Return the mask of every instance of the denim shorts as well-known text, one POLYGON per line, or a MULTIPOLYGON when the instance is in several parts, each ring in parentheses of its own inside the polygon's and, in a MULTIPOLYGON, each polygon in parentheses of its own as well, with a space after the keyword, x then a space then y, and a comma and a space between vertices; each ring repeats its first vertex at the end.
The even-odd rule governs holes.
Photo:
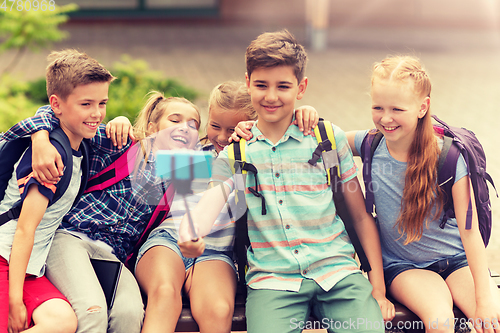
MULTIPOLYGON (((195 258, 185 258, 182 254, 177 243, 177 239, 170 234, 166 228, 153 232, 141 247, 138 254, 136 265, 144 254, 150 249, 155 246, 164 246, 175 252, 183 261, 186 271, 194 264, 195 258)), ((232 257, 232 251, 219 251, 206 248, 202 255, 196 259, 197 263, 210 260, 219 260, 225 262, 231 266, 236 273, 236 269, 232 257)))
POLYGON ((442 259, 429 265, 425 267, 417 267, 411 264, 397 264, 390 267, 384 270, 384 277, 387 288, 392 282, 396 276, 405 271, 413 269, 420 269, 429 270, 437 273, 445 280, 450 275, 457 270, 464 267, 468 266, 467 258, 465 253, 451 257, 442 259))

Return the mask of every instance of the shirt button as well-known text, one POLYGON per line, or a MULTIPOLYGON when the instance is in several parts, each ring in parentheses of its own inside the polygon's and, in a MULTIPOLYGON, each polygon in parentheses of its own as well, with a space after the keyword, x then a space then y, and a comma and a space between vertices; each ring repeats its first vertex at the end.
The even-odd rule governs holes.
POLYGON ((272 147, 272 151, 275 152, 276 151, 276 147, 272 147))
POLYGON ((279 178, 280 174, 278 173, 275 174, 276 178, 279 178))
POLYGON ((297 249, 293 251, 295 252, 293 253, 298 254, 299 251, 297 249))
POLYGON ((133 212, 134 210, 133 206, 132 208, 131 206, 129 209, 130 212, 133 212))
POLYGON ((283 204, 283 200, 279 200, 278 202, 280 205, 283 204))
POLYGON ((290 229, 290 225, 287 224, 285 227, 286 229, 290 229))
POLYGON ((303 270, 302 274, 303 272, 303 275, 305 275, 307 274, 307 270, 303 270))

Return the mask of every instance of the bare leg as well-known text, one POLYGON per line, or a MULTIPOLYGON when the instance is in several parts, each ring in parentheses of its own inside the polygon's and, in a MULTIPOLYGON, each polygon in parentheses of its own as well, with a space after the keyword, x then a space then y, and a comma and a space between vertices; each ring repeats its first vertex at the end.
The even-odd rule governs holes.
POLYGON ((172 250, 164 246, 155 246, 148 250, 140 260, 137 265, 136 272, 136 277, 141 287, 148 296, 144 322, 141 333, 155 332, 174 332, 175 328, 182 309, 182 304, 181 291, 186 276, 184 263, 180 257, 172 250))
POLYGON ((191 309, 193 317, 197 322, 201 332, 214 332, 229 333, 231 330, 232 319, 234 311, 234 304, 236 289, 236 276, 232 267, 228 264, 220 260, 211 260, 198 263, 192 268, 188 272, 188 276, 186 280, 186 289, 190 297, 191 309))
POLYGON ((440 275, 432 271, 416 269, 412 269, 399 274, 394 280, 389 288, 393 296, 398 301, 407 307, 419 317, 423 322, 427 332, 445 332, 454 333, 454 317, 452 309, 453 305, 452 297, 447 285, 440 275))
POLYGON ((77 318, 71 306, 65 300, 59 299, 51 299, 38 306, 33 312, 33 320, 35 325, 31 328, 25 331, 34 333, 36 332, 59 333, 74 333, 77 328, 77 318))
MULTIPOLYGON (((476 309, 476 302, 474 281, 469 266, 460 269, 452 273, 446 280, 448 286, 452 295, 454 303, 464 314, 468 318, 474 318, 476 309)), ((497 286, 494 281, 490 277, 490 288, 494 301, 498 301, 500 298, 500 294, 497 286)))

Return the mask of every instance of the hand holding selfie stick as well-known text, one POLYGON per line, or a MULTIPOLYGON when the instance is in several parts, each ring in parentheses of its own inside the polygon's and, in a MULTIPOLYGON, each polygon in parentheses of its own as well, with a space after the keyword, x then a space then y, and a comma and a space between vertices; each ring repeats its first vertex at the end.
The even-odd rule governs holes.
POLYGON ((166 150, 157 152, 157 163, 156 168, 157 176, 161 176, 172 180, 176 193, 182 195, 187 215, 192 237, 192 241, 195 242, 199 239, 189 208, 185 195, 193 194, 191 187, 192 181, 196 178, 209 178, 211 175, 211 167, 213 156, 210 152, 196 151, 184 151, 166 150))

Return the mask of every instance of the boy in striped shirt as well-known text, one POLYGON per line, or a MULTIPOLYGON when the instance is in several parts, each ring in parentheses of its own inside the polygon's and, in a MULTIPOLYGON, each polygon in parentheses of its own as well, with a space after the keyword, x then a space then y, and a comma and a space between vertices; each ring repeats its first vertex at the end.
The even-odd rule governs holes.
MULTIPOLYGON (((357 178, 357 171, 344 131, 332 124, 337 147, 344 196, 372 269, 368 274, 370 282, 362 275, 354 258, 354 250, 341 219, 337 214, 331 191, 327 183, 327 170, 321 162, 314 166, 307 163, 318 144, 314 136, 306 136, 293 124, 295 102, 303 97, 309 81, 304 75, 307 56, 304 49, 287 30, 262 34, 249 45, 246 54, 246 82, 253 106, 257 111, 258 119, 251 130, 253 137, 245 146, 246 162, 256 166, 257 174, 247 173, 245 181, 245 195, 248 208, 248 230, 251 246, 247 253, 249 269, 246 276, 248 291, 246 310, 248 332, 299 332, 305 328, 322 328, 332 332, 384 332, 383 319, 390 320, 394 315, 394 306, 386 299, 379 237, 373 218, 365 212, 363 198, 357 178), (321 321, 315 324, 307 322, 311 312, 321 321), (248 189, 255 189, 261 196, 256 196, 248 189)), ((224 202, 223 192, 218 186, 206 192, 192 214, 200 235, 207 235, 224 202)), ((226 195, 236 189, 227 147, 215 161, 211 184, 223 184, 226 195)), ((181 248, 186 256, 198 256, 204 245, 203 240, 191 241, 186 217, 181 225, 180 236, 181 248)))

